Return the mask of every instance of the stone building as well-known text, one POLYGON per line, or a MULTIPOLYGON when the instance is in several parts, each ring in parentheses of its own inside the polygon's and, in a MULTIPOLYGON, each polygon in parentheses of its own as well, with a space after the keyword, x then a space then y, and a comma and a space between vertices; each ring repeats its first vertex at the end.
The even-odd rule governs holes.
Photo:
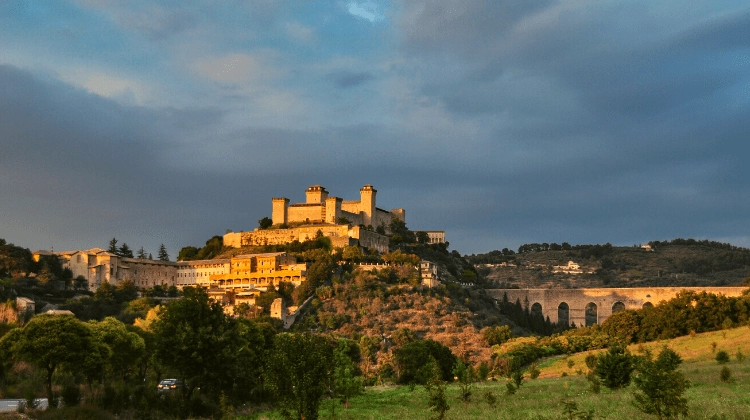
POLYGON ((272 216, 274 225, 288 225, 298 223, 316 223, 339 224, 342 218, 348 219, 348 224, 370 226, 376 227, 381 226, 386 229, 393 219, 399 219, 405 222, 405 212, 403 208, 392 209, 388 211, 376 207, 376 200, 377 191, 369 183, 360 189, 360 200, 344 200, 338 197, 329 196, 328 192, 324 187, 317 185, 310 186, 306 191, 306 203, 289 204, 289 198, 272 198, 273 209, 272 216))
POLYGON ((419 264, 419 269, 422 281, 422 285, 429 287, 437 287, 440 283, 438 275, 438 270, 437 265, 429 261, 423 260, 419 264))
POLYGON ((158 285, 164 287, 175 286, 181 289, 186 286, 215 287, 226 289, 260 287, 265 289, 270 284, 277 286, 282 280, 298 286, 306 279, 307 263, 297 263, 295 258, 285 253, 253 254, 240 255, 227 259, 199 260, 174 262, 132 258, 123 258, 98 248, 93 248, 88 250, 58 252, 34 251, 33 256, 38 262, 40 255, 56 255, 61 261, 62 266, 71 270, 74 278, 80 275, 87 279, 90 291, 95 291, 104 283, 117 285, 126 280, 131 280, 139 288, 151 288, 158 285))
POLYGON ((307 263, 297 263, 295 258, 283 252, 272 253, 239 255, 231 258, 228 272, 209 276, 210 286, 224 289, 257 289, 264 290, 270 285, 277 287, 281 281, 298 286, 307 279, 307 263))
POLYGON ((360 200, 346 200, 331 196, 325 188, 319 185, 310 186, 306 191, 306 202, 291 204, 288 198, 272 198, 272 211, 273 229, 256 229, 250 232, 231 232, 224 235, 223 241, 224 245, 234 247, 284 244, 295 241, 303 242, 315 238, 318 232, 331 239, 333 246, 338 247, 353 245, 359 245, 365 248, 373 248, 380 252, 388 252, 388 237, 374 231, 381 227, 385 233, 394 218, 405 222, 405 210, 401 208, 386 211, 376 206, 377 191, 369 184, 360 188, 360 200))
POLYGON ((414 233, 425 232, 428 236, 429 239, 428 242, 430 244, 446 243, 445 234, 445 230, 430 230, 428 231, 417 231, 414 233))
POLYGON ((42 255, 56 255, 64 268, 70 269, 74 278, 81 276, 87 280, 89 289, 94 291, 106 282, 116 285, 125 280, 131 280, 140 288, 149 288, 157 285, 168 286, 175 285, 176 273, 176 263, 167 261, 132 258, 123 258, 99 248, 94 248, 86 250, 64 251, 60 252, 35 251, 31 254, 37 262, 42 255))

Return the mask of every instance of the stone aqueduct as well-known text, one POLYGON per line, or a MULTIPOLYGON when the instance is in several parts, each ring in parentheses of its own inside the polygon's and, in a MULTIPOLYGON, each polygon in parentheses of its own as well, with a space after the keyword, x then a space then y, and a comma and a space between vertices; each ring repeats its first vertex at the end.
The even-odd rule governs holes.
POLYGON ((656 287, 652 288, 595 288, 573 289, 491 289, 486 291, 499 302, 507 295, 508 302, 515 303, 518 299, 523 304, 528 300, 529 310, 540 312, 553 323, 566 322, 564 318, 567 313, 567 324, 579 326, 589 325, 595 323, 600 324, 615 312, 627 309, 638 309, 674 298, 679 292, 684 290, 717 294, 722 294, 728 297, 739 297, 747 287, 656 287), (589 323, 586 322, 587 310, 589 314, 589 323))

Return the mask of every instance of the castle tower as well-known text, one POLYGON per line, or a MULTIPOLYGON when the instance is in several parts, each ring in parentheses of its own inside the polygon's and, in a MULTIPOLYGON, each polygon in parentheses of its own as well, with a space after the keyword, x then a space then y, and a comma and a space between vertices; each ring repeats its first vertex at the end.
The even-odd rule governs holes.
POLYGON ((286 323, 286 315, 287 309, 285 304, 282 298, 277 298, 272 302, 270 310, 270 317, 275 318, 282 320, 282 322, 286 323))
POLYGON ((363 218, 363 224, 367 226, 368 225, 373 225, 373 218, 375 214, 376 208, 376 195, 377 191, 369 184, 365 184, 360 190, 360 211, 364 213, 363 218))
POLYGON ((338 197, 329 197, 325 199, 326 210, 325 215, 326 213, 325 223, 336 224, 339 218, 341 217, 342 199, 338 197))
POLYGON ((274 225, 288 224, 288 214, 289 198, 272 198, 272 220, 274 225))
POLYGON ((311 185, 306 191, 306 204, 323 204, 328 196, 328 191, 323 187, 319 185, 311 185))

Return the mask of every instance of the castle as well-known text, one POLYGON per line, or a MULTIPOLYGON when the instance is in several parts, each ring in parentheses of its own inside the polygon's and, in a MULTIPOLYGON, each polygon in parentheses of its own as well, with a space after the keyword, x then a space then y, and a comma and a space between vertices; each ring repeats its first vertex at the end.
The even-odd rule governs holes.
MULTIPOLYGON (((372 248, 380 252, 388 252, 388 238, 385 234, 389 232, 389 225, 397 219, 405 223, 405 210, 401 208, 386 211, 376 206, 377 190, 368 184, 360 188, 360 200, 344 200, 338 197, 330 196, 328 191, 320 185, 312 185, 306 189, 306 202, 290 204, 290 199, 283 197, 272 199, 272 228, 266 229, 257 228, 250 232, 228 232, 223 239, 224 245, 238 248, 244 246, 273 245, 312 239, 320 232, 326 237, 330 238, 334 247, 357 245, 367 248, 372 248)), ((436 242, 440 240, 438 233, 435 237, 436 242)), ((441 239, 444 241, 444 231, 441 239)))
MULTIPOLYGON (((307 263, 297 263, 295 258, 282 252, 237 255, 228 259, 199 260, 174 262, 122 257, 99 248, 60 252, 34 251, 33 255, 37 262, 42 255, 53 255, 59 258, 64 268, 71 269, 74 278, 81 276, 87 280, 89 289, 93 291, 105 283, 116 284, 131 279, 138 288, 197 286, 227 290, 252 296, 271 285, 276 286, 283 281, 298 286, 307 279, 307 263)), ((321 234, 330 239, 334 247, 357 245, 383 252, 388 252, 390 226, 395 219, 405 223, 405 211, 401 208, 386 211, 376 206, 377 190, 368 184, 360 188, 360 200, 346 200, 329 195, 328 191, 320 185, 313 185, 306 189, 306 202, 291 204, 288 198, 272 198, 272 227, 265 229, 258 228, 250 232, 230 232, 223 236, 224 246, 234 247, 283 244, 295 241, 301 242, 312 239, 321 234)), ((430 243, 445 243, 445 231, 426 231, 430 243)))

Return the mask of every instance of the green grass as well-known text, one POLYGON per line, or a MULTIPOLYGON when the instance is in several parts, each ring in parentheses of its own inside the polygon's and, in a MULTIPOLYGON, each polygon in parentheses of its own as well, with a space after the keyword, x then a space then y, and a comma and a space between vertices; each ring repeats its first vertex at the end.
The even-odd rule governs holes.
MULTIPOLYGON (((584 360, 587 353, 550 358, 538 363, 543 375, 535 380, 526 379, 516 395, 505 395, 505 379, 476 384, 470 404, 458 401, 458 385, 448 385, 446 393, 451 407, 447 414, 447 419, 562 419, 563 400, 573 400, 580 410, 594 410, 595 418, 608 419, 639 419, 652 418, 640 412, 632 405, 634 386, 618 391, 611 391, 603 387, 600 394, 592 393, 584 376, 575 375, 577 369, 587 372, 584 360), (482 395, 488 390, 494 392, 498 399, 495 408, 489 406, 482 395), (566 366, 568 358, 576 363, 571 369, 566 366), (569 376, 561 377, 562 372, 567 372, 569 376)), ((685 394, 689 405, 689 419, 750 419, 750 357, 740 364, 734 356, 739 347, 745 355, 750 355, 750 329, 744 327, 731 330, 700 334, 665 341, 645 344, 641 347, 657 353, 662 346, 667 345, 680 354, 684 361, 681 368, 692 385, 685 394), (712 349, 711 342, 717 342, 716 351, 724 349, 731 355, 731 362, 720 366, 714 359, 715 353, 712 349), (723 365, 732 370, 733 382, 722 383, 718 375, 723 365)), ((413 391, 406 387, 369 387, 363 395, 352 399, 348 410, 336 404, 335 419, 427 419, 433 414, 427 410, 427 394, 424 387, 415 387, 413 391)), ((331 413, 332 400, 323 401, 320 413, 321 418, 334 418, 331 413)), ((258 419, 281 419, 277 412, 266 412, 257 415, 237 418, 258 419)), ((639 354, 638 344, 630 347, 631 352, 639 354)))

